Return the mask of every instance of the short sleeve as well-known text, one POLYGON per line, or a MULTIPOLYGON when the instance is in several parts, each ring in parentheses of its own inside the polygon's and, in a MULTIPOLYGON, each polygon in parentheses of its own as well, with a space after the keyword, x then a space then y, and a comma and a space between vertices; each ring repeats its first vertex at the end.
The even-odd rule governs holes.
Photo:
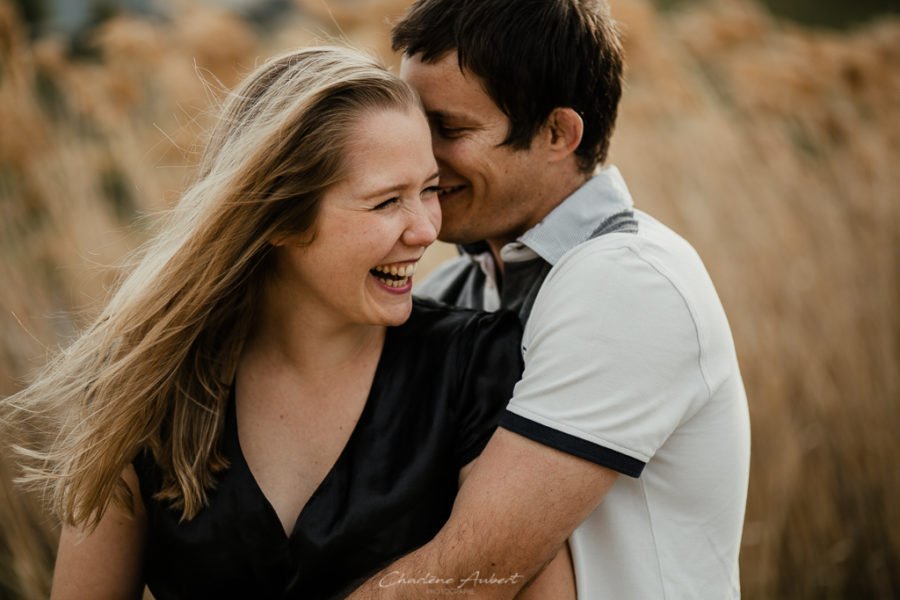
POLYGON ((588 246, 570 253, 551 271, 537 298, 523 338, 524 374, 501 421, 501 426, 533 440, 596 463, 629 476, 638 477, 649 460, 681 422, 709 396, 700 366, 698 332, 689 306, 672 279, 632 247, 588 246))
POLYGON ((160 487, 161 476, 158 467, 154 461, 150 450, 146 448, 142 448, 136 455, 131 464, 135 470, 139 483, 139 487, 144 505, 149 506, 153 501, 153 496, 160 487))
POLYGON ((512 396, 513 390, 522 373, 521 340, 522 332, 520 323, 515 313, 504 311, 493 313, 479 313, 466 324, 456 348, 459 364, 464 365, 459 382, 459 397, 457 417, 457 443, 455 451, 457 465, 460 469, 477 457, 484 448, 496 428, 500 417, 512 396))

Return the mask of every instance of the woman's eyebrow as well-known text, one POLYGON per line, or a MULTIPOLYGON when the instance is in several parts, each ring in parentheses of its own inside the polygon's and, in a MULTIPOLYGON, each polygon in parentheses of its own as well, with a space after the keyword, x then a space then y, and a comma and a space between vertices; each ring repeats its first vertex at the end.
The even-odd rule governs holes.
MULTIPOLYGON (((409 187, 403 184, 391 184, 376 191, 366 193, 364 197, 367 200, 393 193, 401 191, 407 187, 409 187)), ((439 178, 439 171, 436 171, 424 181, 431 181, 439 178)))
POLYGON ((377 197, 382 196, 402 190, 404 186, 400 184, 390 184, 390 185, 372 192, 367 192, 364 197, 365 200, 372 199, 377 197))

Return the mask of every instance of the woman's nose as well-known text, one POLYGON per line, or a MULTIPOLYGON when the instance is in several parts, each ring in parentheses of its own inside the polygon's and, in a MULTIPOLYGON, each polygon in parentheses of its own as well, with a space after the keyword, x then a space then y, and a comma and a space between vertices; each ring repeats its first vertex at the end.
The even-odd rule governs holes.
POLYGON ((441 215, 439 202, 435 193, 416 202, 415 209, 410 212, 409 223, 403 235, 403 240, 406 245, 413 246, 428 246, 436 240, 441 224, 441 215))

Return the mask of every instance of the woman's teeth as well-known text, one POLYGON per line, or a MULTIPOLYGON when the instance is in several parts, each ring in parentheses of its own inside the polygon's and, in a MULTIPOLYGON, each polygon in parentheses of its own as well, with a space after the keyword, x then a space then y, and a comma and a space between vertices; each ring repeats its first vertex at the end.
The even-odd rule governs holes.
POLYGON ((379 265, 369 271, 381 282, 388 287, 395 288, 402 288, 408 285, 409 279, 416 272, 416 262, 402 266, 392 265, 379 265))
POLYGON ((402 288, 408 285, 409 278, 405 278, 398 280, 393 280, 378 278, 380 282, 388 287, 395 288, 402 288))
POLYGON ((413 275, 416 270, 416 263, 411 263, 404 266, 390 265, 381 265, 377 266, 372 270, 380 273, 387 274, 396 277, 408 277, 413 275))

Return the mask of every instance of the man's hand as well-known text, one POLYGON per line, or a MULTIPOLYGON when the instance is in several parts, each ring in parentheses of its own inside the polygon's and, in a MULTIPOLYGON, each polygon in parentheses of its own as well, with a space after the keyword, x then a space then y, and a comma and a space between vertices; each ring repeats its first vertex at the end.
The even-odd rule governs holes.
POLYGON ((373 577, 348 598, 355 599, 417 599, 470 589, 464 594, 482 598, 513 598, 558 552, 571 533, 599 504, 616 479, 615 472, 590 462, 553 449, 501 428, 497 430, 462 486, 448 522, 433 540, 415 552, 400 559, 373 577))

